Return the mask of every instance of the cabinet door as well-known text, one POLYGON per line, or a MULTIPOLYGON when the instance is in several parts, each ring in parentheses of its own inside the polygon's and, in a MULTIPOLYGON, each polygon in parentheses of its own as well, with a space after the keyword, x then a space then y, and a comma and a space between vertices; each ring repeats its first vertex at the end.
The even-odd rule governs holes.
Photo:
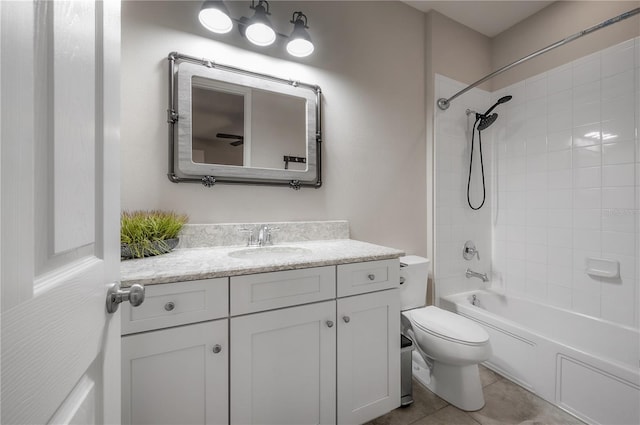
POLYGON ((271 424, 275 425, 296 424, 334 424, 336 419, 336 365, 335 300, 232 318, 230 328, 231 361, 230 366, 231 379, 230 404, 231 424, 271 424))
POLYGON ((338 411, 338 423, 342 425, 347 424, 361 424, 386 413, 400 405, 400 311, 399 292, 394 289, 340 299, 337 302, 337 320, 338 324, 337 351, 338 385, 337 389, 338 411))
POLYGON ((122 424, 228 424, 228 319, 215 321, 126 336, 122 338, 122 424))

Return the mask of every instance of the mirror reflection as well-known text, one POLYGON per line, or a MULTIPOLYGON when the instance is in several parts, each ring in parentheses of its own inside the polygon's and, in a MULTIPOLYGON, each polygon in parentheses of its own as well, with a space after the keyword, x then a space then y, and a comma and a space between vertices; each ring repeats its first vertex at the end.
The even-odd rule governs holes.
POLYGON ((218 82, 195 76, 192 81, 192 159, 193 163, 214 164, 287 170, 306 170, 307 145, 306 140, 306 99, 263 90, 218 82))

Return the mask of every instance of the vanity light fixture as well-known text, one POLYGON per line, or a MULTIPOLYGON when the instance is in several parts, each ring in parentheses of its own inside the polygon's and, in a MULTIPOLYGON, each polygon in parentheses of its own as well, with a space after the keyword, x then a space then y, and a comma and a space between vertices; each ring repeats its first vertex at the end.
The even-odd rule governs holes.
POLYGON ((293 13, 291 23, 295 25, 286 48, 289 54, 298 57, 305 57, 311 54, 314 50, 314 46, 311 40, 311 38, 306 29, 308 28, 306 15, 300 11, 298 11, 293 13))
POLYGON ((269 10, 269 3, 264 0, 259 0, 257 5, 254 6, 253 0, 250 8, 254 10, 254 15, 248 22, 248 24, 245 30, 245 36, 250 42, 258 46, 270 46, 276 39, 276 33, 266 15, 270 15, 269 10))
POLYGON ((207 29, 215 33, 221 34, 228 33, 233 27, 232 19, 230 18, 228 10, 223 2, 218 0, 206 0, 202 5, 198 18, 201 24, 207 29))
POLYGON ((294 27, 290 37, 275 31, 268 17, 270 14, 268 0, 252 0, 249 8, 255 11, 251 18, 243 17, 236 19, 231 17, 223 1, 217 0, 206 0, 202 5, 199 15, 200 23, 207 29, 215 33, 221 34, 228 33, 233 27, 233 22, 238 23, 239 31, 253 44, 259 46, 268 46, 273 44, 278 36, 289 39, 285 48, 290 55, 297 57, 307 57, 314 51, 314 46, 307 30, 308 26, 307 16, 301 11, 294 12, 291 21, 294 27))

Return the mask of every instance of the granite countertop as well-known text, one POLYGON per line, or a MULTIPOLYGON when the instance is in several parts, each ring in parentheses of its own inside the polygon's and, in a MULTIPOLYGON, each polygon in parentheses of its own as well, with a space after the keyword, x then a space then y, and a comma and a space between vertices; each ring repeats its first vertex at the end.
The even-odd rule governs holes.
MULTIPOLYGON (((126 286, 137 283, 146 285, 232 276, 333 265, 398 258, 404 255, 404 251, 349 239, 296 242, 272 245, 276 248, 280 246, 303 248, 310 251, 274 258, 234 258, 227 255, 232 252, 249 248, 242 246, 226 246, 178 249, 163 255, 141 259, 121 261, 121 285, 126 286)), ((251 248, 257 250, 266 248, 251 248)))

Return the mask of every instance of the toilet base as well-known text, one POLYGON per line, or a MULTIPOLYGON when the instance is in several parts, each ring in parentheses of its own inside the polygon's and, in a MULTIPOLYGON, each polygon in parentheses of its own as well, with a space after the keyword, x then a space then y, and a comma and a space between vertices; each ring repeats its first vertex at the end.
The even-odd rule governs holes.
POLYGON ((481 409, 485 403, 477 364, 462 366, 454 366, 434 361, 431 371, 420 354, 414 351, 412 368, 413 376, 423 385, 443 399, 458 408, 465 411, 475 411, 481 409))

